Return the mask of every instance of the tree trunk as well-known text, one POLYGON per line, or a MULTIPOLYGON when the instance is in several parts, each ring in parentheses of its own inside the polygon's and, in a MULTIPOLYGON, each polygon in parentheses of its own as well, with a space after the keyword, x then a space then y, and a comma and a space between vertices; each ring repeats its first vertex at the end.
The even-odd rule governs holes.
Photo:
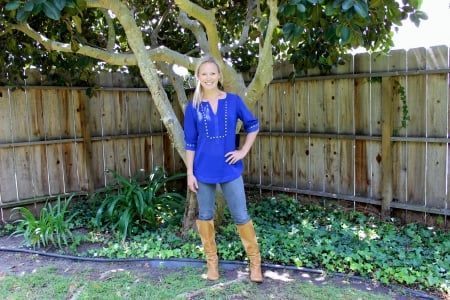
MULTIPOLYGON (((197 231, 196 222, 195 222, 198 216, 198 204, 196 194, 188 190, 186 198, 185 209, 182 228, 181 233, 182 238, 188 237, 189 230, 197 231)), ((214 223, 217 229, 222 223, 224 214, 226 207, 226 201, 222 192, 218 184, 216 190, 215 202, 215 206, 214 223)))

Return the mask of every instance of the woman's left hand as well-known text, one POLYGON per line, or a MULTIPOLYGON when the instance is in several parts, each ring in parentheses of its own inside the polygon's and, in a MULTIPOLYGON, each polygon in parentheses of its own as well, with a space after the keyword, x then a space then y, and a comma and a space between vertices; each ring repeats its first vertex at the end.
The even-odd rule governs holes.
POLYGON ((239 150, 235 150, 230 152, 229 152, 225 154, 226 162, 226 163, 230 164, 234 164, 245 157, 245 153, 243 151, 239 150))

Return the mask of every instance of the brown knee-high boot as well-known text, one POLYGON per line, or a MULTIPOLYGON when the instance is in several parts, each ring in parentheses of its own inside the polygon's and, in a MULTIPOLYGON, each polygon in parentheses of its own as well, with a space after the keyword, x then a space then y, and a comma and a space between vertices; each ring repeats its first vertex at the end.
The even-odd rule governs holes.
POLYGON ((207 271, 207 280, 219 280, 217 248, 215 240, 215 236, 214 221, 212 220, 204 221, 206 220, 197 220, 196 222, 201 239, 204 249, 206 257, 208 273, 207 271))
POLYGON ((263 282, 263 278, 261 270, 261 258, 258 244, 252 221, 251 220, 245 224, 241 225, 236 225, 245 250, 250 261, 250 279, 251 281, 260 283, 263 282))

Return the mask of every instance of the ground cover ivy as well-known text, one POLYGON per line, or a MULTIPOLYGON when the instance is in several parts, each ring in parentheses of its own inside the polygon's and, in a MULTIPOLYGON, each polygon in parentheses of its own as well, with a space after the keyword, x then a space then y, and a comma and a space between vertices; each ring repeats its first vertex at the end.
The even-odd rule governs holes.
MULTIPOLYGON (((357 275, 377 280, 383 283, 397 283, 412 288, 443 293, 450 293, 450 233, 445 231, 416 224, 402 225, 394 221, 384 223, 375 216, 368 216, 358 212, 346 211, 338 206, 302 205, 296 198, 281 194, 273 197, 257 197, 249 202, 248 208, 253 220, 259 241, 263 262, 277 264, 320 269, 329 272, 336 272, 357 275)), ((90 227, 89 239, 95 242, 104 241, 104 246, 80 255, 114 258, 191 258, 195 259, 204 258, 201 242, 197 233, 192 230, 184 240, 179 235, 181 225, 179 221, 184 212, 177 210, 178 217, 174 217, 175 222, 162 222, 158 228, 149 227, 147 230, 143 227, 125 239, 119 234, 112 234, 106 239, 99 239, 98 236, 104 236, 108 233, 95 231, 96 227, 90 227)), ((222 225, 217 230, 216 238, 219 256, 223 260, 246 260, 246 256, 230 214, 226 211, 222 225)), ((80 215, 77 220, 84 219, 80 215)))

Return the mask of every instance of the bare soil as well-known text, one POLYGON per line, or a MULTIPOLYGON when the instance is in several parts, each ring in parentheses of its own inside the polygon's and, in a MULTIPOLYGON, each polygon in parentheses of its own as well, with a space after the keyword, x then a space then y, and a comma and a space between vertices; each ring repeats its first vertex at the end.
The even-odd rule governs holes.
MULTIPOLYGON (((80 273, 85 273, 88 269, 92 279, 101 279, 111 272, 119 270, 131 271, 140 276, 147 277, 160 277, 178 270, 186 265, 184 262, 168 263, 167 261, 133 260, 114 262, 85 261, 62 257, 52 257, 56 253, 46 252, 42 254, 25 253, 20 251, 29 251, 23 247, 21 238, 4 236, 0 238, 0 278, 9 275, 17 275, 30 273, 39 268, 51 267, 64 274, 68 275, 80 273), (18 249, 18 251, 11 251, 5 249, 18 249), (166 266, 161 269, 161 265, 166 266)), ((278 268, 263 267, 265 281, 258 286, 264 290, 272 290, 278 288, 286 282, 310 282, 316 285, 332 284, 337 287, 352 288, 386 296, 396 300, 423 299, 450 299, 437 296, 428 295, 424 293, 393 286, 386 286, 376 282, 348 276, 331 276, 318 273, 288 270, 278 268)), ((221 268, 221 277, 233 281, 249 276, 245 266, 237 264, 233 267, 224 263, 224 268, 221 268)), ((204 271, 204 262, 197 262, 192 265, 199 268, 199 274, 204 271)))

